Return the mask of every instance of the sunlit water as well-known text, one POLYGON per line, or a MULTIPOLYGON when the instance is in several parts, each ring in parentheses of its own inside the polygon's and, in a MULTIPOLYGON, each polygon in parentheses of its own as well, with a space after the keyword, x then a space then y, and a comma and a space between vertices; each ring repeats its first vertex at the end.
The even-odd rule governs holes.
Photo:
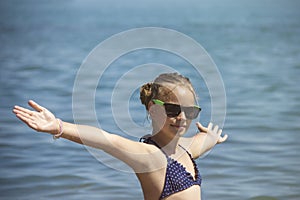
MULTIPOLYGON (((225 0, 221 3, 216 1, 183 1, 154 1, 142 3, 138 1, 87 1, 12 1, 6 0, 0 2, 0 38, 1 42, 0 105, 0 199, 142 199, 142 193, 138 181, 134 174, 112 169, 96 159, 82 146, 63 140, 53 141, 50 135, 34 132, 17 120, 11 112, 13 105, 17 104, 25 106, 28 99, 33 99, 50 109, 59 117, 67 121, 73 121, 72 110, 72 98, 73 86, 77 71, 84 59, 97 44, 112 35, 131 28, 150 26, 172 28, 193 38, 202 45, 212 57, 219 69, 225 85, 227 100, 227 112, 224 129, 230 138, 226 143, 218 146, 204 158, 197 160, 203 178, 202 191, 203 199, 239 200, 243 199, 256 200, 287 199, 295 200, 300 198, 299 139, 300 126, 299 121, 300 93, 299 89, 300 61, 300 39, 299 4, 297 0, 251 1, 225 0)), ((132 67, 151 62, 162 63, 173 67, 181 73, 190 76, 198 92, 202 109, 200 120, 203 124, 208 124, 210 117, 210 97, 204 82, 194 75, 188 63, 173 55, 153 50, 147 50, 123 56, 112 65, 99 85, 95 95, 97 116, 102 128, 126 136, 117 128, 109 104, 114 83, 132 67)), ((145 112, 139 101, 136 91, 129 101, 130 114, 135 122, 142 127, 149 127, 145 112)), ((151 80, 158 71, 154 70, 152 74, 131 74, 135 77, 151 80)), ((121 105, 129 102, 120 99, 116 101, 121 105)), ((128 84, 135 84, 136 79, 128 79, 128 84)), ((127 136, 137 141, 139 135, 127 136)), ((88 115, 81 118, 89 123, 88 115)), ((123 113, 118 113, 118 117, 127 116, 123 113)), ((196 128, 192 126, 190 132, 195 132, 196 128)), ((86 79, 86 85, 92 80, 86 79)), ((103 155, 102 159, 110 159, 103 155)))

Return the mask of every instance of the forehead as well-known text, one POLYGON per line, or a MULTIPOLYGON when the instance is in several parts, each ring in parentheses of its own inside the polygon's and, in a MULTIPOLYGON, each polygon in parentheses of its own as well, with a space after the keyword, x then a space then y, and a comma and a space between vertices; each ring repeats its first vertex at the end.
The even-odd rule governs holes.
POLYGON ((184 86, 176 86, 175 89, 173 85, 172 94, 170 96, 168 103, 174 103, 182 105, 190 106, 195 104, 195 98, 193 92, 191 90, 184 86))

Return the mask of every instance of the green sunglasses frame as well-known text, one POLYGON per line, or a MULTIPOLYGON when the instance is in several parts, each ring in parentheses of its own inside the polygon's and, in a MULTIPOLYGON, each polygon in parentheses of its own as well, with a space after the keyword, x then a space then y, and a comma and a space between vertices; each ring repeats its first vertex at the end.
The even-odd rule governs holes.
MULTIPOLYGON (((186 107, 185 106, 181 106, 177 104, 167 103, 164 102, 160 100, 156 99, 152 99, 152 100, 155 104, 163 106, 168 105, 174 105, 182 107, 186 107)), ((198 109, 199 111, 195 117, 189 118, 187 114, 187 118, 192 119, 198 118, 197 117, 199 114, 201 110, 201 107, 197 106, 199 105, 195 105, 191 107, 198 109)), ((181 113, 180 111, 177 116, 181 113)), ((176 117, 175 115, 174 117, 176 117)))

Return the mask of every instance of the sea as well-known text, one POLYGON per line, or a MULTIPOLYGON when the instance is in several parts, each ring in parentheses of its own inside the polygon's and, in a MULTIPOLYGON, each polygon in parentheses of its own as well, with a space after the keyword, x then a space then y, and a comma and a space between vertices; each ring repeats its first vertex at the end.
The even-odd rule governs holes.
MULTIPOLYGON (((0 196, 0 200, 53 199, 79 200, 83 199, 126 200, 143 200, 141 187, 133 172, 121 162, 100 151, 62 139, 54 140, 50 134, 36 132, 28 127, 11 112, 15 104, 31 109, 26 103, 31 99, 53 112, 55 116, 67 122, 91 125, 136 141, 142 136, 151 132, 151 122, 139 99, 139 88, 142 83, 151 82, 159 73, 175 71, 189 77, 194 85, 202 111, 198 120, 205 126, 211 121, 219 125, 229 137, 223 144, 219 144, 196 161, 203 179, 201 188, 203 200, 300 200, 300 88, 300 2, 296 0, 86 0, 0 0, 0 196), (166 41, 172 33, 182 35, 185 39, 166 41), (194 58, 206 57, 209 63, 188 60, 190 54, 194 58), (192 51, 189 41, 202 47, 202 51, 192 51), (86 69, 86 63, 93 59, 97 65, 86 69), (148 46, 138 42, 148 38, 148 46), (166 43, 170 44, 165 48, 158 48, 166 43), (152 30, 159 30, 148 37, 152 30), (181 54, 176 51, 184 48, 181 54), (127 35, 133 32, 135 37, 127 35)), ((197 133, 197 129, 193 121, 187 137, 197 133)))

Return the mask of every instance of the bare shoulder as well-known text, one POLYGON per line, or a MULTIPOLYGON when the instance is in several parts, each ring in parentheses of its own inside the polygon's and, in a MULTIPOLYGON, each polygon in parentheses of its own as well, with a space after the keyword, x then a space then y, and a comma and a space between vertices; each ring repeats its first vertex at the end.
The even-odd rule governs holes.
POLYGON ((111 148, 106 152, 121 160, 130 166, 137 173, 141 173, 156 170, 162 166, 165 160, 165 158, 161 151, 156 147, 152 145, 137 141, 134 141, 114 134, 110 134, 110 138, 111 148))
POLYGON ((191 154, 194 159, 199 157, 200 156, 199 153, 198 148, 199 150, 199 138, 197 133, 196 135, 195 135, 191 137, 181 137, 179 141, 180 145, 181 145, 191 154))

